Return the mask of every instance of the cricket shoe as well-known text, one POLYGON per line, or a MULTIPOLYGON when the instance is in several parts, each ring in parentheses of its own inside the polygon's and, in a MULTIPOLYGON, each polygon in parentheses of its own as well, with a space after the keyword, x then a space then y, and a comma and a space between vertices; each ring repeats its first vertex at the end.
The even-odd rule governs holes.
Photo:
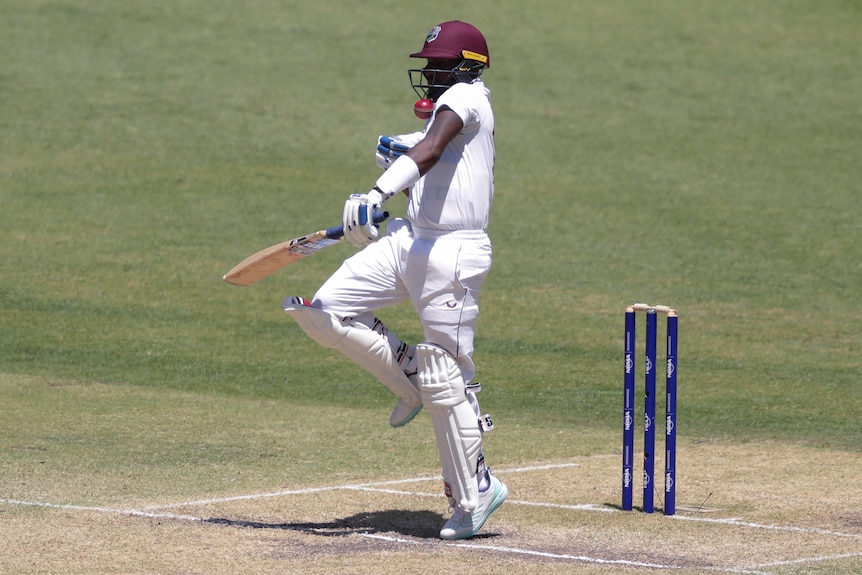
POLYGON ((476 535, 490 516, 506 499, 508 495, 508 487, 495 476, 491 475, 491 482, 489 488, 485 491, 479 493, 479 501, 476 509, 471 512, 465 511, 458 505, 451 517, 444 525, 440 532, 440 538, 447 540, 467 539, 476 535))
POLYGON ((423 407, 422 403, 415 406, 411 406, 405 403, 403 399, 400 399, 397 404, 390 417, 390 425, 394 428, 399 428, 409 423, 416 417, 423 407))
MULTIPOLYGON (((421 410, 423 406, 421 402, 417 405, 411 405, 405 402, 403 398, 399 400, 390 417, 390 425, 394 428, 402 427, 412 421, 418 414, 421 410)), ((408 379, 418 388, 418 382, 415 369, 412 374, 408 375, 408 379)))

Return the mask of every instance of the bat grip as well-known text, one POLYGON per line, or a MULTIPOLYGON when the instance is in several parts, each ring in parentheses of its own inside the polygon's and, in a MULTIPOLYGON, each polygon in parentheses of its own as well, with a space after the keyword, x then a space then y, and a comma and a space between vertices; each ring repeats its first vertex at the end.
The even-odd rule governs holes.
MULTIPOLYGON (((326 230, 326 236, 331 239, 339 239, 343 237, 344 234, 343 225, 332 227, 326 230)), ((373 220, 376 225, 388 219, 390 215, 388 211, 376 210, 373 215, 373 220)))

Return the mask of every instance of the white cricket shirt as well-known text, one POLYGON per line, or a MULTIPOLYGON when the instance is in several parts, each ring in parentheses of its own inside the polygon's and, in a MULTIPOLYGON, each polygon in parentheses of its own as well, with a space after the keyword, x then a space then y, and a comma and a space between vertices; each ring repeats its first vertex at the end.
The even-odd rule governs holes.
POLYGON ((435 115, 425 124, 424 133, 428 131, 436 116, 436 111, 443 106, 448 107, 460 117, 463 123, 462 130, 447 146, 440 160, 421 178, 412 187, 406 213, 417 235, 421 237, 423 229, 438 234, 456 231, 487 231, 494 190, 494 179, 493 174, 495 157, 494 134, 494 119, 490 99, 490 92, 480 79, 472 83, 456 83, 440 96, 435 106, 435 115))

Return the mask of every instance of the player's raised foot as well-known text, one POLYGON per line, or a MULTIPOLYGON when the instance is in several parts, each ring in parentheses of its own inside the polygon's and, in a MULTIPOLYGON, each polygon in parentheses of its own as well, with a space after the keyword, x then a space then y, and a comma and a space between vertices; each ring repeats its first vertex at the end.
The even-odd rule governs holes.
POLYGON ((458 506, 440 531, 440 538, 447 540, 467 539, 476 535, 489 517, 506 499, 508 495, 508 487, 495 476, 489 474, 491 479, 490 485, 486 491, 479 493, 479 501, 476 509, 471 512, 464 511, 458 506))
MULTIPOLYGON (((413 404, 406 401, 401 397, 390 417, 390 425, 395 428, 401 427, 407 424, 415 418, 421 410, 423 406, 421 402, 417 404, 413 404)), ((411 358, 409 366, 405 373, 413 386, 418 389, 418 381, 416 373, 416 358, 411 358)))
POLYGON ((395 408, 390 417, 390 425, 395 428, 401 427, 412 421, 421 410, 423 406, 421 402, 417 405, 411 406, 402 399, 399 400, 395 408))

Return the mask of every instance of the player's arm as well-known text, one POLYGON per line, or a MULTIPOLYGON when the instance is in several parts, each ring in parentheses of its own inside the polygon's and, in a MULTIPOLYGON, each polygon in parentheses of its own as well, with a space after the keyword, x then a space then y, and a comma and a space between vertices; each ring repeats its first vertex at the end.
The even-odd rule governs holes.
POLYGON ((371 217, 372 212, 384 202, 401 191, 410 187, 434 166, 440 159, 446 147, 457 135, 463 127, 463 121, 454 111, 444 106, 436 112, 435 119, 424 138, 394 162, 378 179, 373 189, 366 194, 352 194, 345 204, 343 216, 344 236, 354 247, 361 247, 377 240, 379 236, 379 230, 374 224, 371 217))
POLYGON ((459 116, 448 107, 444 106, 437 111, 434 121, 425 137, 405 154, 415 162, 420 176, 425 174, 438 162, 447 146, 460 132, 463 128, 463 122, 459 116))

